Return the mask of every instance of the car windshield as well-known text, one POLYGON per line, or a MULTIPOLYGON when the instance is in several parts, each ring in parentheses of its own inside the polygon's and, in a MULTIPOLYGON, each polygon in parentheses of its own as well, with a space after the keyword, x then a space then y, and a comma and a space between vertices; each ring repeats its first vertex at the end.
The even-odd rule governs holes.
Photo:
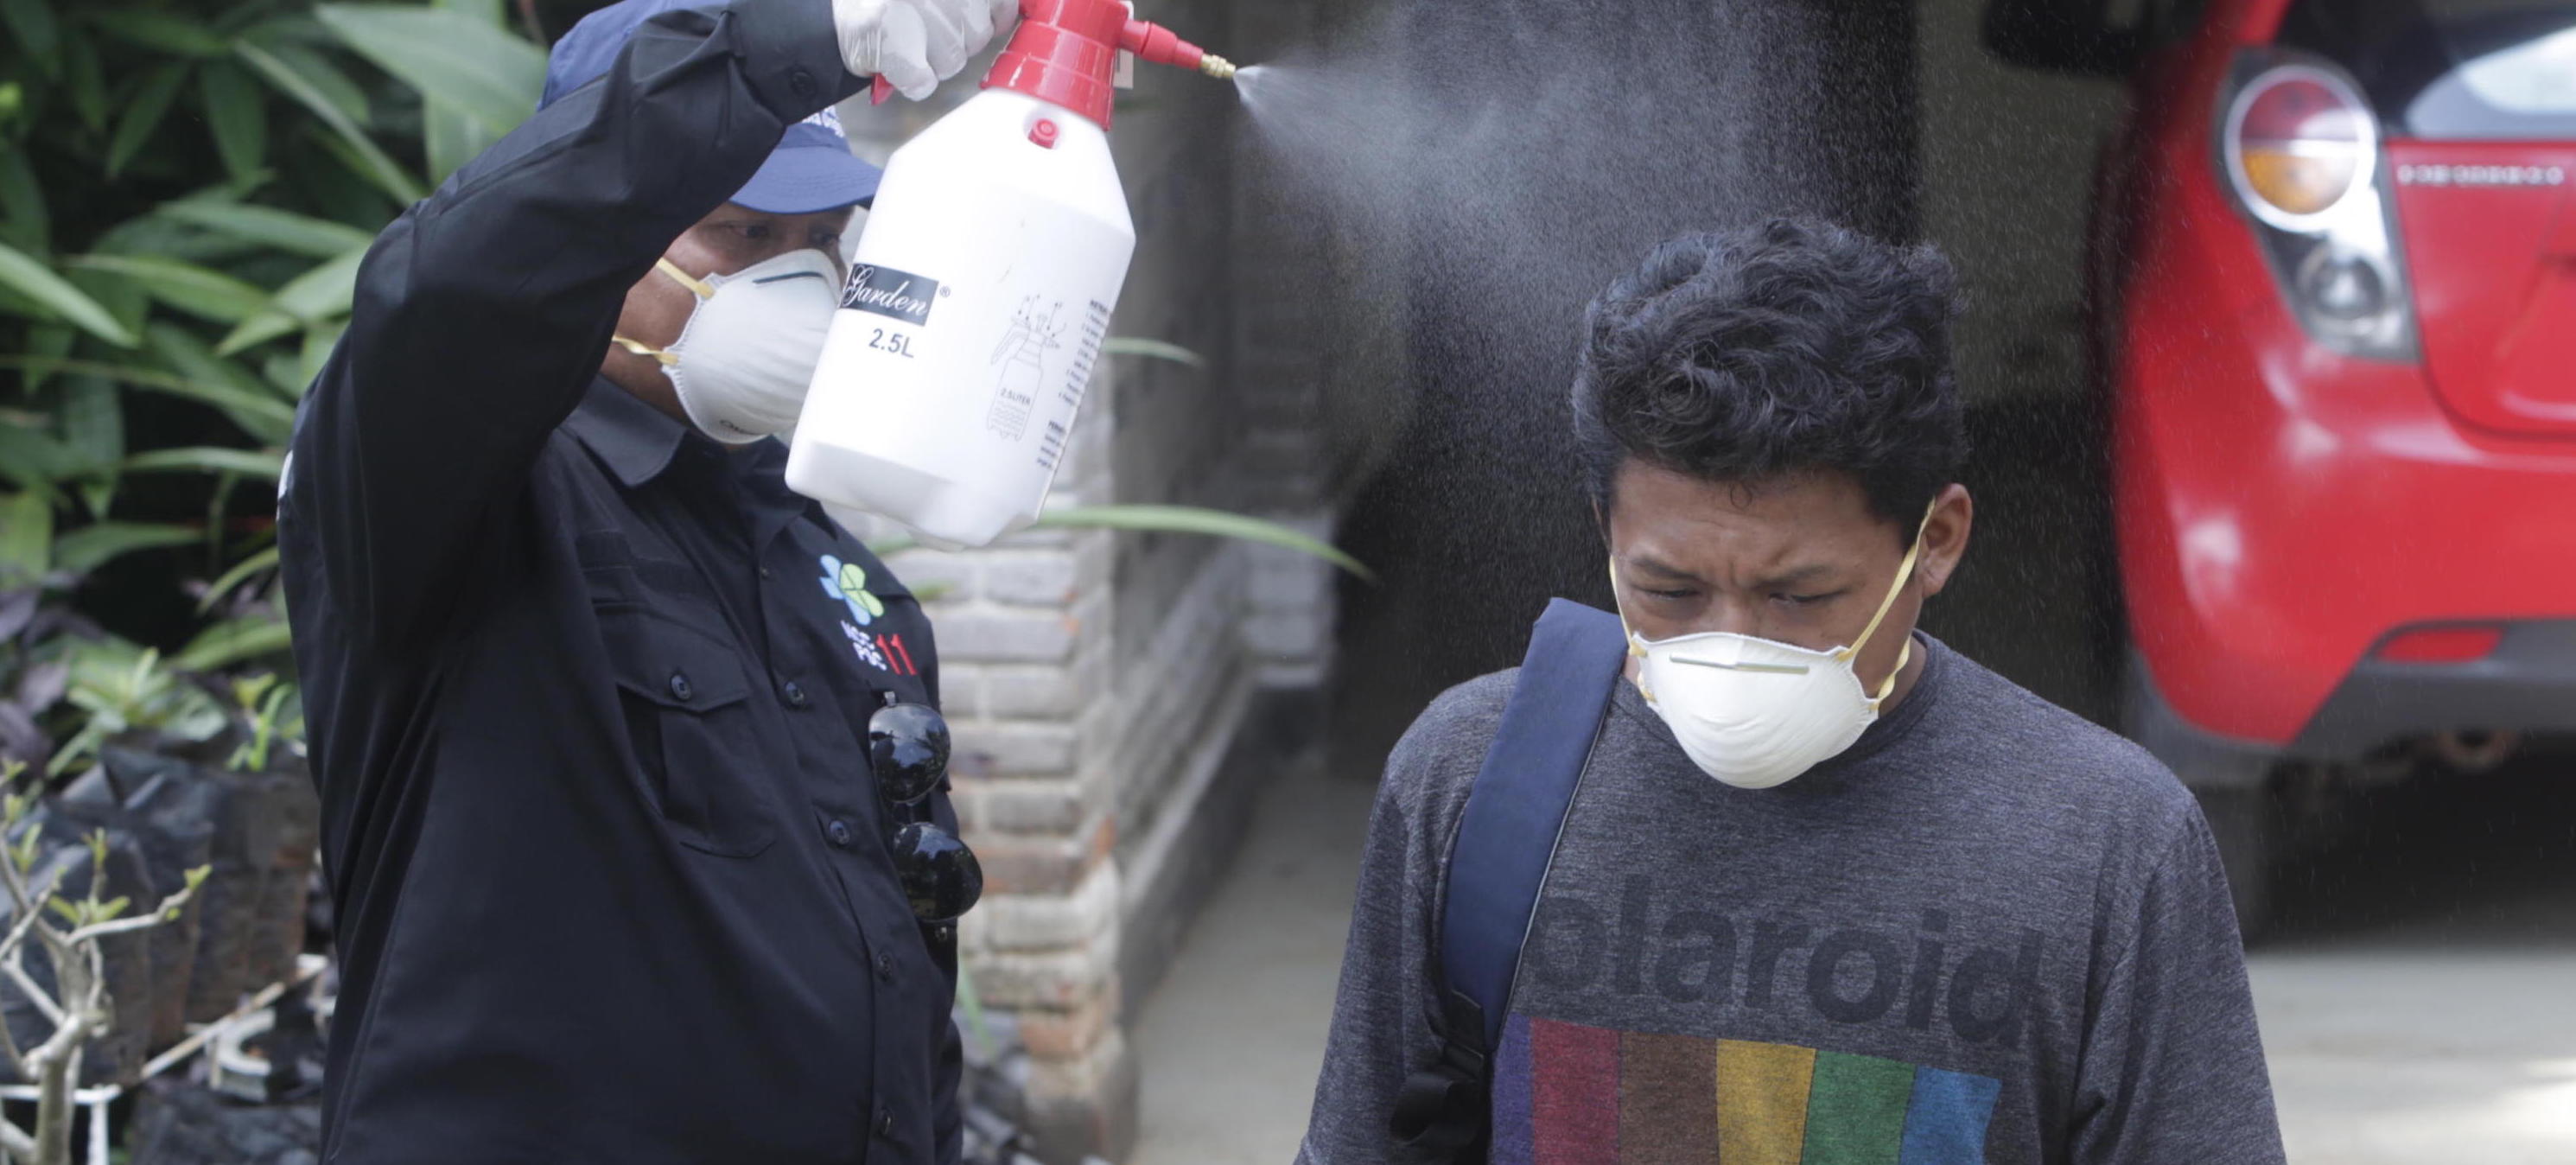
POLYGON ((2422 139, 2576 140, 2576 0, 2298 0, 2282 21, 2279 44, 2320 54, 2347 68, 2359 82, 2392 135, 2422 139))

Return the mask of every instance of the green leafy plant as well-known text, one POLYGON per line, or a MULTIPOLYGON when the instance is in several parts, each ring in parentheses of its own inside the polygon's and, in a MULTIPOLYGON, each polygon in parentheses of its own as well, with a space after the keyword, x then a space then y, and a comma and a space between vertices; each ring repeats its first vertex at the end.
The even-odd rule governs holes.
POLYGON ((303 726, 300 708, 292 707, 296 700, 296 686, 281 682, 271 673, 233 681, 233 690, 239 712, 249 725, 249 738, 236 747, 226 766, 236 771, 262 772, 269 768, 271 748, 281 741, 301 739, 303 726))
MULTIPOLYGON (((1232 539, 1278 547, 1315 557, 1366 581, 1374 582, 1376 576, 1367 566, 1340 549, 1297 530, 1265 519, 1200 507, 1136 504, 1073 506, 1043 512, 1032 528, 1099 528, 1194 535, 1232 539)), ((920 545, 911 537, 897 536, 871 543, 869 549, 882 557, 920 545)))
POLYGON ((58 749, 47 765, 47 776, 60 775, 110 741, 138 733, 158 742, 197 743, 214 738, 231 724, 221 703, 163 663, 157 649, 138 649, 121 641, 109 640, 78 645, 69 653, 70 678, 66 701, 86 716, 80 730, 58 749))
POLYGON ((1104 353, 1115 356, 1130 356, 1167 361, 1203 371, 1207 365, 1206 357, 1193 350, 1167 341, 1139 337, 1113 336, 1106 339, 1101 347, 1104 353))
POLYGON ((74 580, 124 552, 152 547, 190 544, 200 537, 198 529, 187 525, 101 521, 57 534, 52 503, 43 489, 31 489, 0 497, 0 590, 57 585, 74 580))
MULTIPOLYGON (((85 578, 137 552, 161 551, 120 576, 201 593, 197 612, 212 622, 188 639, 152 631, 184 670, 284 660, 269 503, 298 401, 346 324, 357 268, 374 235, 394 214, 525 116, 543 79, 544 52, 515 33, 500 0, 445 0, 406 4, 317 4, 295 0, 0 0, 0 373, 15 376, 14 400, 0 390, 0 589, 42 587, 65 602, 85 578)), ((98 612, 115 630, 122 611, 98 612)))

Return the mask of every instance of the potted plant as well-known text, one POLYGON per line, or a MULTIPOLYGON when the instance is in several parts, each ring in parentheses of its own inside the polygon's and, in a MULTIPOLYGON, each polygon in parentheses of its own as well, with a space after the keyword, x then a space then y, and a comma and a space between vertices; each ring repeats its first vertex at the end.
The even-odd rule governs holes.
MULTIPOLYGON (((0 1146, 12 1159, 37 1165, 70 1165, 73 1094, 87 1042, 107 1032, 114 1021, 115 1002, 110 992, 104 944, 115 937, 136 934, 175 921, 210 872, 203 866, 188 872, 181 888, 139 914, 128 897, 103 898, 109 860, 107 831, 95 831, 88 840, 86 888, 70 887, 66 863, 44 861, 42 831, 24 828, 35 799, 13 792, 0 799, 0 828, 21 839, 0 855, 0 891, 6 891, 9 926, 0 936, 0 973, 43 1012, 51 1027, 41 1041, 23 1044, 0 1024, 0 1057, 21 1079, 35 1082, 39 1094, 33 1129, 0 1119, 0 1146), (52 987, 41 984, 26 962, 30 946, 44 956, 52 987)), ((14 786, 26 765, 12 760, 0 769, 0 785, 14 786)))

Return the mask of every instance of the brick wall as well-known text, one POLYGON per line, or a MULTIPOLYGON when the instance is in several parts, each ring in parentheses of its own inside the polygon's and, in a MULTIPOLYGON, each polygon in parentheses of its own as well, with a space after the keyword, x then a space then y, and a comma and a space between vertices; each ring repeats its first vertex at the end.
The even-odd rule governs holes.
MULTIPOLYGON (((1120 833, 1115 695, 1116 534, 1097 530, 1040 530, 1013 536, 987 549, 953 553, 916 549, 895 555, 890 564, 912 586, 946 584, 928 604, 941 650, 943 700, 957 740, 951 775, 962 825, 988 876, 986 896, 959 929, 967 972, 985 1006, 1014 1013, 1030 1055, 1025 1111, 1060 1159, 1122 1150, 1132 1134, 1134 1071, 1126 1058, 1117 975, 1123 881, 1114 849, 1120 833)), ((1112 371, 1095 380, 1050 504, 1056 509, 1111 495, 1110 457, 1119 384, 1112 371)))
MULTIPOLYGON (((1024 1112, 1048 1161, 1123 1156, 1134 1139, 1136 1071, 1122 1030, 1131 1001, 1158 978, 1181 931, 1239 834, 1249 795, 1283 749, 1247 747, 1248 727, 1275 693, 1320 682, 1331 628, 1329 568, 1285 551, 1190 536, 1053 528, 966 552, 907 549, 889 563, 924 599, 939 639, 945 709, 956 734, 955 794, 964 830, 987 871, 987 896, 960 926, 966 969, 985 1006, 1012 1012, 1029 1053, 1024 1112)), ((1206 358, 1205 368, 1131 356, 1105 359, 1089 391, 1049 507, 1133 502, 1203 506, 1281 518, 1319 535, 1331 530, 1313 471, 1311 380, 1271 376, 1247 392, 1238 348, 1248 337, 1238 315, 1234 93, 1220 82, 1145 66, 1111 134, 1140 242, 1111 332, 1179 344, 1206 358)), ((928 107, 843 108, 859 150, 878 157, 973 90, 960 83, 928 107)), ((1238 14, 1218 0, 1144 4, 1142 14, 1222 52, 1238 14)), ((894 531, 862 515, 843 515, 865 537, 894 531)))

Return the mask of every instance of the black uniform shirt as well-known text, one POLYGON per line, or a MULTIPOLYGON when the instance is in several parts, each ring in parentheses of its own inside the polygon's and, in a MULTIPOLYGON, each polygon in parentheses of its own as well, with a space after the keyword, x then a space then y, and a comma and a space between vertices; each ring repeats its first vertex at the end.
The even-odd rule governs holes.
POLYGON ((858 87, 838 62, 827 0, 747 0, 723 16, 675 12, 642 29, 606 80, 549 107, 385 231, 361 271, 350 329, 307 399, 282 491, 280 536, 319 785, 343 979, 330 1050, 325 1157, 339 1163, 949 1162, 959 1154, 953 928, 917 925, 897 884, 864 751, 865 724, 882 697, 936 701, 933 642, 919 607, 868 551, 783 483, 777 443, 730 452, 595 376, 623 296, 673 238, 740 187, 789 125, 858 87))

